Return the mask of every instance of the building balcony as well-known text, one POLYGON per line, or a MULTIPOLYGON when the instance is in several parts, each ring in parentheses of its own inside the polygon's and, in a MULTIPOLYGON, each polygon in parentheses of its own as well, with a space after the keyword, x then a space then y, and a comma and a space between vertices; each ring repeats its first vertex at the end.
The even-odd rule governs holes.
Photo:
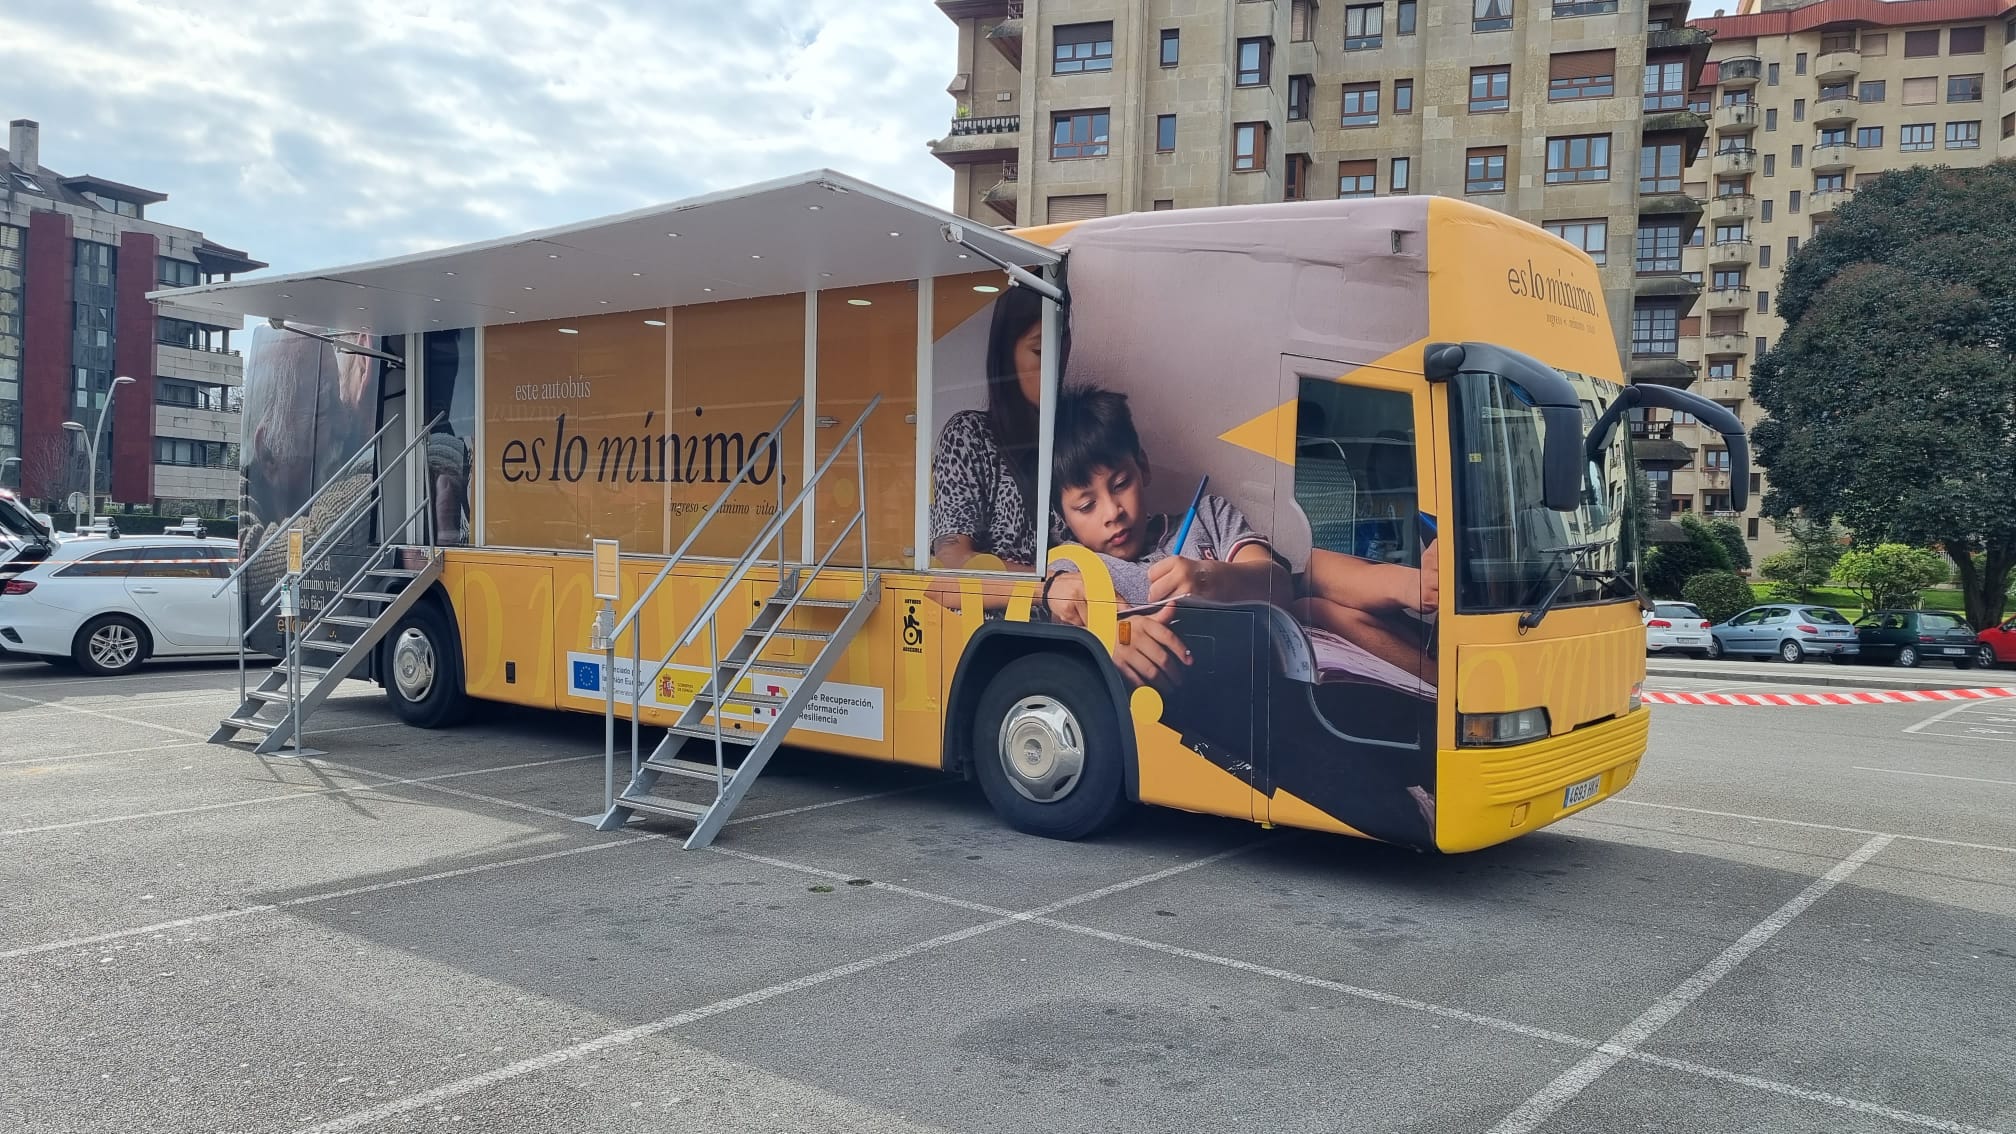
POLYGON ((1671 438, 1670 422, 1634 423, 1631 450, 1635 461, 1642 468, 1673 471, 1689 467, 1693 462, 1693 452, 1688 446, 1671 438), (1641 437, 1640 430, 1658 431, 1664 428, 1664 437, 1641 437))
POLYGON ((1753 346, 1753 338, 1745 331, 1728 331, 1726 332, 1712 332, 1704 337, 1704 350, 1708 355, 1716 357, 1746 357, 1751 353, 1753 346))
POLYGON ((1819 126, 1846 126, 1854 124, 1859 119, 1859 101, 1854 95, 1843 95, 1820 100, 1814 105, 1813 122, 1819 126))
POLYGON ((1709 200, 1706 211, 1710 219, 1716 222, 1749 221, 1754 219, 1757 213, 1757 200, 1753 194, 1719 194, 1709 200))
POLYGON ((1690 27, 1676 27, 1649 31, 1647 35, 1647 49, 1653 51, 1683 48, 1695 49, 1705 52, 1712 40, 1708 32, 1690 27))
POLYGON ((1809 165, 1815 173, 1844 172, 1853 168, 1857 159, 1858 148, 1853 142, 1815 146, 1809 154, 1809 165))
POLYGON ((1646 193, 1641 191, 1638 200, 1638 211, 1641 216, 1678 216, 1699 218, 1705 205, 1702 201, 1683 192, 1646 193))
POLYGON ((1754 243, 1750 240, 1717 241, 1709 246, 1709 264, 1716 268, 1747 268, 1753 265, 1755 260, 1754 243))
POLYGON ((1634 296, 1639 299, 1680 300, 1679 309, 1682 315, 1689 313, 1701 294, 1703 285, 1697 280, 1674 272, 1637 275, 1634 280, 1634 296))
POLYGON ((1860 55, 1857 49, 1822 52, 1815 60, 1811 73, 1820 84, 1828 84, 1853 81, 1860 75, 1860 55))
POLYGON ((241 415, 236 412, 157 404, 154 417, 154 432, 157 436, 238 444, 241 436, 241 415))
POLYGON ((1000 179, 982 195, 983 202, 994 209, 1012 224, 1018 222, 1019 194, 1019 163, 1004 163, 1000 179))
POLYGON ((1717 83, 1725 89, 1741 89, 1754 88, 1761 80, 1764 69, 1761 59, 1755 56, 1735 56, 1719 61, 1717 83))
POLYGON ((1725 403, 1736 402, 1740 403, 1749 397, 1748 382, 1742 379, 1732 378, 1710 378, 1705 380, 1697 392, 1711 400, 1725 403))
POLYGON ((1696 366, 1674 355, 1633 356, 1628 369, 1632 383, 1658 385, 1682 389, 1692 384, 1696 377, 1696 366))
POLYGON ((1755 172, 1759 165, 1758 151, 1747 147, 1731 147, 1717 150, 1711 156, 1711 167, 1714 173, 1719 176, 1745 175, 1755 172))
POLYGON ((1695 473, 1699 489, 1707 491, 1726 491, 1730 486, 1731 474, 1728 468, 1703 467, 1695 473))
POLYGON ((1753 103, 1736 103, 1717 106, 1712 113, 1712 125, 1719 136, 1746 134, 1757 129, 1761 115, 1759 107, 1753 103))
POLYGON ((1851 187, 1838 189, 1818 190, 1812 193, 1808 200, 1809 212, 1815 216, 1830 216, 1854 197, 1854 191, 1851 187))
POLYGON ((1746 286, 1712 288, 1707 293, 1706 309, 1710 312, 1732 312, 1748 310, 1751 304, 1751 290, 1746 286))
POLYGON ((236 350, 216 351, 156 343, 155 371, 158 376, 233 386, 243 384, 243 359, 236 350))
POLYGON ((1690 109, 1647 111, 1641 120, 1641 134, 1648 137, 1657 134, 1682 134, 1686 152, 1690 153, 1698 147, 1708 128, 1708 119, 1702 114, 1690 109))
POLYGON ((1020 139, 1021 119, 1019 115, 973 116, 953 119, 947 136, 929 144, 933 154, 948 165, 1015 159, 1020 139))

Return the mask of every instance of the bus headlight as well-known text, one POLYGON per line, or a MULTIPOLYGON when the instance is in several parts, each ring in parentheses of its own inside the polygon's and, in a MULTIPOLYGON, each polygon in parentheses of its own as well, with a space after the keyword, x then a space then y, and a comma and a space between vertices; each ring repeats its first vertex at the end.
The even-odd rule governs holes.
POLYGON ((1634 711, 1644 707, 1644 682, 1639 682, 1632 685, 1629 692, 1628 709, 1634 711))
POLYGON ((1550 734, 1549 719, 1545 708, 1531 708, 1512 712, 1459 715, 1459 744, 1466 747, 1501 746, 1516 744, 1544 738, 1550 734))

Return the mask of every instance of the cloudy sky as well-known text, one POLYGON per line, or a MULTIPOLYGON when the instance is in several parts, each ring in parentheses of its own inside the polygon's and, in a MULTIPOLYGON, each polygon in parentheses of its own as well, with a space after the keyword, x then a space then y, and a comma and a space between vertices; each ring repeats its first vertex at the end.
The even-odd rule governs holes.
POLYGON ((940 204, 948 203, 951 175, 924 147, 949 121, 955 26, 924 0, 0 0, 0 118, 32 117, 42 123, 42 163, 65 174, 93 174, 170 193, 157 218, 197 229, 285 270, 322 267, 559 224, 825 166, 940 204))

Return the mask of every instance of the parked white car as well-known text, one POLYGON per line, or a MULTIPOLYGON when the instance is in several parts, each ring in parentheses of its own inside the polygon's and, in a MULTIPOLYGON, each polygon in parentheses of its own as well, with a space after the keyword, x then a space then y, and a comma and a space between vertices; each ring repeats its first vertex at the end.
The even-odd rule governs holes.
POLYGON ((1644 615, 1648 653, 1687 653, 1697 657, 1708 657, 1713 645, 1709 620, 1693 605, 1682 602, 1660 601, 1644 615))
POLYGON ((51 546, 45 558, 25 564, 19 559, 8 565, 7 577, 0 584, 0 648, 57 662, 67 659, 93 675, 130 673, 149 658, 220 655, 237 651, 240 616, 236 586, 215 593, 237 564, 239 551, 233 540, 162 536, 133 536, 120 538, 74 538, 51 546))

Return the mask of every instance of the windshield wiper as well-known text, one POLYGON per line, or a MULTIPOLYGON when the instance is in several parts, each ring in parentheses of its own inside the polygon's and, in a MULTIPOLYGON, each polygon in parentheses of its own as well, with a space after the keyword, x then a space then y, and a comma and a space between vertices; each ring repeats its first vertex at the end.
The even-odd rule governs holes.
MULTIPOLYGON (((1538 626, 1550 611, 1562 590, 1571 579, 1601 580, 1607 582, 1615 579, 1621 582, 1622 576, 1615 569, 1597 570, 1574 566, 1564 571, 1554 585, 1536 605, 1521 615, 1518 624, 1522 633, 1538 626)), ((1596 541, 1543 549, 1541 553, 1551 556, 1581 556, 1611 546, 1611 541, 1596 541)))

